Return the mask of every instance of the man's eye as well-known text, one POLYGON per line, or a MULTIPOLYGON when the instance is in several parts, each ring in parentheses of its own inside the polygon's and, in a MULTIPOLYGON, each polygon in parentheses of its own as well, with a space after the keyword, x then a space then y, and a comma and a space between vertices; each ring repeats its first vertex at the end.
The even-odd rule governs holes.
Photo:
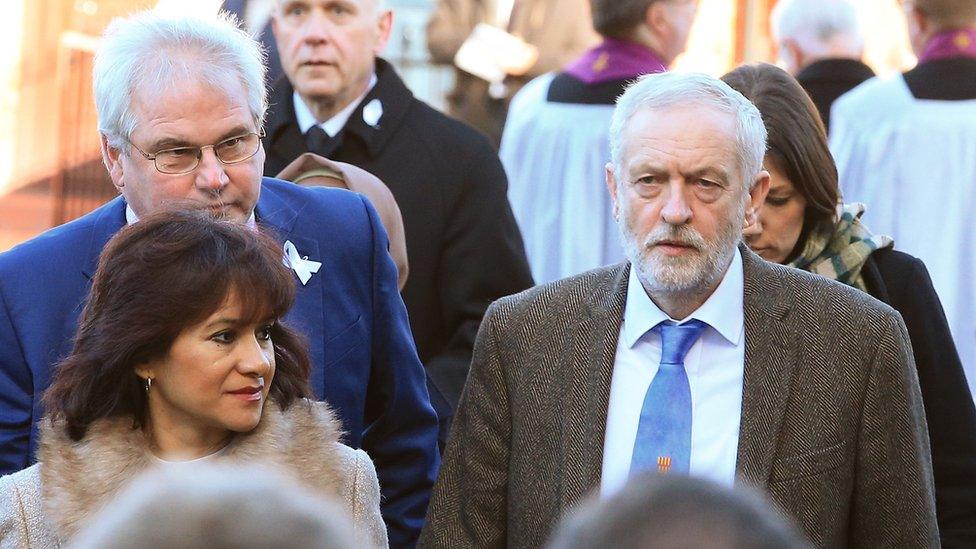
POLYGON ((721 186, 717 183, 706 179, 699 179, 697 182, 698 185, 704 188, 717 188, 721 186))
POLYGON ((290 6, 285 11, 285 15, 289 17, 300 17, 305 15, 307 11, 304 6, 290 6))
POLYGON ((177 148, 175 149, 170 149, 157 153, 157 156, 162 156, 177 159, 193 155, 194 149, 190 148, 177 148))
POLYGON ((329 9, 332 14, 337 15, 343 15, 349 12, 346 6, 340 5, 332 5, 329 9))
POLYGON ((639 178, 634 182, 637 184, 648 185, 660 182, 659 181, 659 178, 655 176, 651 175, 647 175, 639 178))

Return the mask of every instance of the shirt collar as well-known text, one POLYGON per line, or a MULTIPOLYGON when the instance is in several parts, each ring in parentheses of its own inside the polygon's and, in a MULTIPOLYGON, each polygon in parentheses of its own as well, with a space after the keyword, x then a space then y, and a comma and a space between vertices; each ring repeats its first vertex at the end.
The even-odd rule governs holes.
MULTIPOLYGON (((742 260, 740 252, 736 246, 731 263, 718 287, 698 309, 688 316, 706 323, 732 344, 738 344, 742 336, 744 321, 743 305, 744 283, 742 260)), ((630 348, 648 331, 665 320, 681 321, 669 317, 650 299, 639 280, 635 268, 631 266, 628 284, 622 335, 625 344, 630 348)))
MULTIPOLYGON (((126 204, 125 212, 126 220, 126 225, 131 225, 137 223, 139 219, 138 215, 134 211, 129 204, 126 204)), ((246 225, 251 228, 256 228, 256 219, 254 210, 253 209, 246 223, 246 225)))
MULTIPOLYGON (((378 81, 377 75, 373 73, 364 92, 332 117, 318 125, 331 137, 336 136, 345 126, 351 116, 358 106, 370 91, 374 88, 378 81)), ((310 128, 318 122, 297 91, 293 91, 293 100, 296 120, 303 135, 307 133, 310 128)))

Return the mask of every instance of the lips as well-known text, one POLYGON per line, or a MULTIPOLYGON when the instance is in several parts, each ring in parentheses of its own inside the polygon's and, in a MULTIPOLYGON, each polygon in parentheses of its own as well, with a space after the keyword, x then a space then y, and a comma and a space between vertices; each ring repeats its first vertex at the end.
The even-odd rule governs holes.
POLYGON ((258 385, 256 386, 247 386, 228 392, 229 394, 241 399, 251 401, 259 401, 262 397, 263 385, 258 385))

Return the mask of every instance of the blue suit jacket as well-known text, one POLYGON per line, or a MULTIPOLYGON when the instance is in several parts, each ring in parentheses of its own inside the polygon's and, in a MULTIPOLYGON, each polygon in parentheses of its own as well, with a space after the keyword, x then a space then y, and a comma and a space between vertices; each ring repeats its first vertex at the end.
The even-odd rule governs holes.
MULTIPOLYGON (((437 419, 429 400, 424 370, 418 358, 396 282, 396 269, 387 251, 387 236, 372 206, 362 196, 340 189, 308 188, 265 177, 256 210, 257 222, 295 245, 299 253, 323 264, 306 286, 299 283, 296 303, 285 319, 308 337, 313 365, 311 384, 316 395, 332 404, 346 431, 346 444, 365 449, 375 462, 382 490, 382 509, 393 546, 411 546, 419 533, 439 463, 437 447, 437 419)), ((121 196, 84 217, 55 229, 0 255, 0 474, 16 471, 32 464, 38 436, 36 425, 43 414, 40 397, 51 380, 51 367, 70 352, 77 321, 103 246, 125 223, 125 203, 121 196)))

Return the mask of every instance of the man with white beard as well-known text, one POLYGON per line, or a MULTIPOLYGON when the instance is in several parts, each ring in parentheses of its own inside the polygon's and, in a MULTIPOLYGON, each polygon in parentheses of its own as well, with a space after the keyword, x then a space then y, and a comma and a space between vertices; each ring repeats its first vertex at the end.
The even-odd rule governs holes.
POLYGON ((738 242, 742 229, 754 223, 769 187, 769 174, 762 169, 766 134, 758 109, 722 82, 704 75, 663 73, 645 77, 627 89, 617 104, 611 128, 611 160, 605 171, 628 262, 540 286, 492 304, 480 329, 470 372, 420 542, 423 547, 538 547, 563 513, 593 489, 607 496, 625 485, 632 474, 648 470, 707 477, 729 486, 745 483, 758 487, 819 546, 938 546, 929 445, 916 375, 905 326, 897 312, 864 293, 811 274, 765 262, 738 242))

